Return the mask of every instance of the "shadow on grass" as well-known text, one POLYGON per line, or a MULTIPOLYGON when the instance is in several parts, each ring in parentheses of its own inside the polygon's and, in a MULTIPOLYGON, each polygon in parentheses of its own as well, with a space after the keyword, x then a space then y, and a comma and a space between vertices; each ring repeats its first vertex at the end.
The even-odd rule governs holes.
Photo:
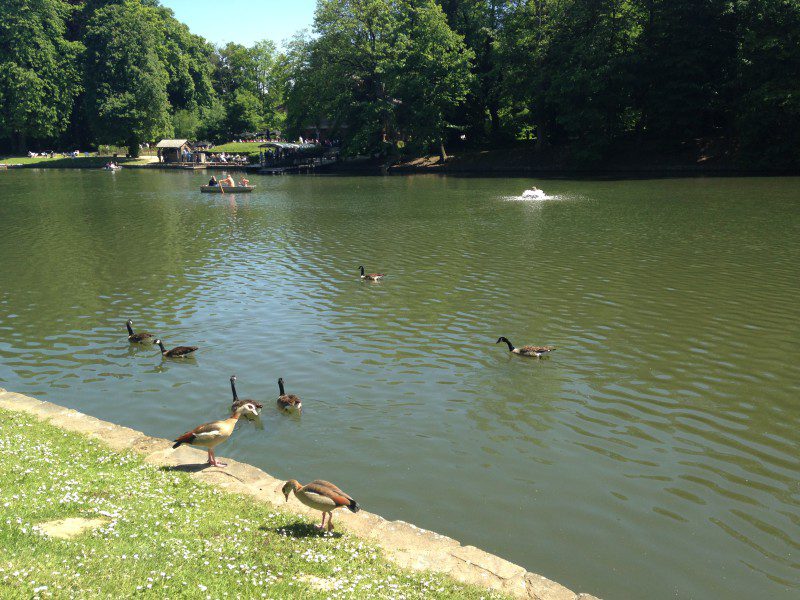
POLYGON ((160 470, 167 472, 177 472, 196 473, 204 470, 213 466, 206 462, 205 463, 185 464, 165 466, 160 467, 160 470))
POLYGON ((263 526, 258 529, 267 532, 272 532, 296 539, 316 537, 327 537, 338 538, 342 537, 342 533, 334 532, 328 533, 321 530, 315 526, 307 523, 298 522, 288 525, 274 528, 263 526))

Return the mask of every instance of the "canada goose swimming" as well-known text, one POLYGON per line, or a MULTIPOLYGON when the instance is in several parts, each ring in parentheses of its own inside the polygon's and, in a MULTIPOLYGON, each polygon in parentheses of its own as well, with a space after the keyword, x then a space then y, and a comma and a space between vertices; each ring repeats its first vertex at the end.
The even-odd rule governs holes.
POLYGON ((377 273, 365 274, 365 270, 364 266, 360 266, 360 277, 362 280, 377 281, 383 278, 386 274, 377 273))
MULTIPOLYGON (((231 375, 230 380, 231 388, 233 397, 232 402, 231 411, 234 412, 241 406, 250 403, 260 410, 264 406, 260 403, 251 399, 240 399, 238 396, 235 385, 236 375, 231 375)), ((252 422, 256 418, 249 413, 245 413, 243 416, 252 422)))
POLYGON ((184 358, 196 351, 199 347, 191 346, 179 346, 169 350, 166 350, 160 339, 156 339, 152 343, 159 345, 162 355, 169 358, 184 358))
POLYGON ((226 419, 203 424, 183 434, 174 441, 173 449, 177 448, 183 444, 188 444, 208 449, 208 462, 213 466, 223 467, 227 465, 217 461, 214 454, 214 448, 230 437, 240 416, 247 415, 258 416, 258 408, 256 403, 246 401, 235 406, 231 416, 226 419))
POLYGON ((517 348, 505 337, 500 337, 496 343, 500 343, 503 342, 507 344, 510 352, 524 356, 533 356, 540 357, 557 349, 553 346, 534 346, 530 345, 517 348))
POLYGON ((132 320, 129 319, 126 323, 126 326, 129 334, 128 337, 129 342, 134 343, 139 343, 148 341, 154 336, 151 334, 146 332, 134 333, 132 326, 132 320))
POLYGON ((290 492, 294 491, 295 496, 305 505, 322 512, 322 524, 316 527, 320 529, 325 529, 325 516, 328 515, 327 532, 333 529, 331 512, 343 506, 355 514, 360 510, 360 506, 354 499, 332 483, 322 480, 316 480, 304 486, 296 480, 292 479, 285 483, 282 490, 287 502, 290 492))
POLYGON ((277 400, 277 403, 280 408, 287 410, 302 410, 302 403, 300 398, 293 394, 286 394, 284 388, 284 382, 282 378, 279 378, 278 382, 280 394, 277 400))

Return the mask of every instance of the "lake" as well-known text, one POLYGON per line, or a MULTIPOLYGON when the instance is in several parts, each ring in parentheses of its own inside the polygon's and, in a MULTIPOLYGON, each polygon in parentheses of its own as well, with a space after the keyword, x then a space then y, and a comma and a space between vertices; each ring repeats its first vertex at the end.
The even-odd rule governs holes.
POLYGON ((280 478, 329 479, 348 491, 369 511, 414 523, 488 550, 575 589, 606 598, 798 598, 800 582, 800 178, 756 178, 593 181, 446 177, 431 175, 381 177, 253 176, 254 194, 200 195, 208 174, 129 169, 121 171, 23 170, 0 172, 0 386, 70 407, 160 437, 173 438, 196 425, 225 416, 230 406, 229 376, 237 374, 239 394, 265 402, 262 431, 244 422, 217 454, 249 462, 280 478), (131 317, 136 329, 160 334, 166 346, 199 345, 195 359, 164 360, 152 345, 130 346, 124 324, 131 317), (516 344, 553 344, 557 350, 547 359, 519 358, 494 341, 502 334, 516 344), (302 416, 282 415, 275 406, 278 376, 304 401, 302 416), (388 274, 379 284, 360 281, 361 266, 388 274), (549 193, 546 200, 522 199, 520 193, 535 185, 549 193))

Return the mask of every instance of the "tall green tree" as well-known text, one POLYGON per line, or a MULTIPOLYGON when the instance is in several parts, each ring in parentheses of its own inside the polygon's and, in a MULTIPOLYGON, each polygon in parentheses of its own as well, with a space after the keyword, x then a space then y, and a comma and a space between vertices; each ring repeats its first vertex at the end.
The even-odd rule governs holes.
POLYGON ((472 55, 463 42, 463 38, 451 30, 440 7, 431 0, 320 0, 315 17, 315 30, 317 37, 299 46, 304 54, 294 59, 298 69, 291 75, 288 106, 290 122, 299 127, 330 119, 337 124, 346 146, 352 152, 389 152, 400 143, 411 143, 419 147, 441 142, 445 133, 447 110, 464 99, 470 77, 469 60, 472 55), (303 110, 302 97, 314 97, 311 106, 314 111, 303 110))
POLYGON ((67 128, 75 99, 80 90, 81 81, 79 67, 82 44, 65 39, 66 24, 73 7, 61 0, 0 0, 0 74, 0 137, 12 138, 19 152, 26 152, 28 139, 48 139, 57 136, 67 128))
POLYGON ((141 143, 171 134, 170 108, 167 89, 170 80, 167 71, 159 59, 155 46, 159 41, 159 32, 150 19, 146 7, 132 0, 127 0, 118 4, 110 4, 97 10, 88 22, 85 35, 86 55, 86 104, 97 140, 102 143, 127 145, 132 156, 138 156, 141 143))

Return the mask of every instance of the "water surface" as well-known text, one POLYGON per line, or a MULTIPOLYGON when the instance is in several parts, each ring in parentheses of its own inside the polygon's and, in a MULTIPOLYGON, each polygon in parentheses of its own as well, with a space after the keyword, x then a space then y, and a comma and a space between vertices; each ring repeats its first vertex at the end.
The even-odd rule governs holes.
POLYGON ((437 177, 253 177, 258 190, 250 195, 199 195, 205 175, 191 173, 27 170, 0 172, 0 386, 49 400, 162 437, 174 437, 194 425, 223 416, 229 405, 228 376, 237 374, 241 395, 265 401, 264 431, 242 426, 218 453, 255 464, 280 478, 330 479, 357 497, 364 507, 392 519, 403 519, 489 550, 580 591, 608 598, 797 598, 800 593, 800 301, 800 180, 785 178, 634 181, 550 181, 437 177), (128 317, 139 328, 162 335, 166 345, 193 344, 202 347, 193 361, 164 361, 152 346, 129 346, 123 325, 128 317), (559 347, 548 360, 523 359, 493 343, 502 334, 518 344, 552 344, 559 347), (279 375, 306 409, 299 419, 273 411, 279 375), (356 270, 359 265, 389 274, 380 284, 361 283, 356 270), (535 184, 547 190, 550 201, 522 200, 518 194, 535 184))

